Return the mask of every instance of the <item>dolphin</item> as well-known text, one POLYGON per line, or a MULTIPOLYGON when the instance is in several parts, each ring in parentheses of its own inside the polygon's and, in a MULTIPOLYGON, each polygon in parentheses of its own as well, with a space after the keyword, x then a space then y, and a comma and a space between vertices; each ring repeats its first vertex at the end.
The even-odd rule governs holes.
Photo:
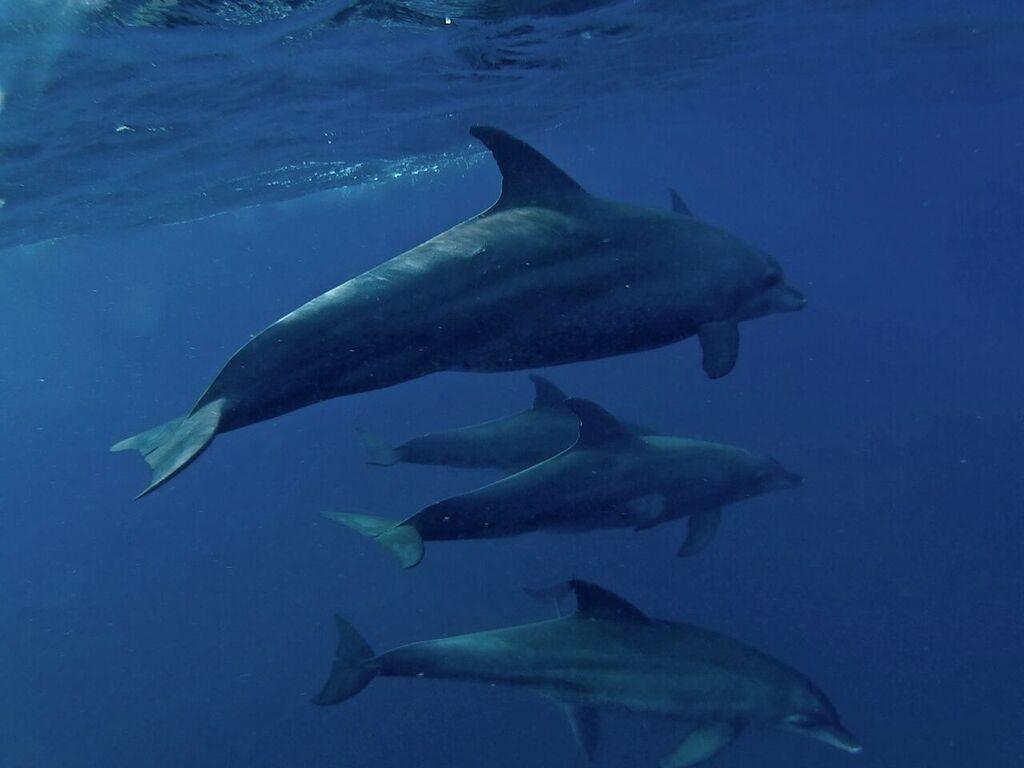
POLYGON ((476 126, 469 132, 490 150, 503 177, 500 198, 486 211, 306 303, 261 332, 235 353, 186 415, 114 444, 111 451, 139 450, 153 471, 150 484, 139 496, 152 492, 187 466, 219 435, 332 398, 383 388, 439 371, 495 372, 528 369, 595 359, 663 346, 696 334, 701 341, 704 369, 712 378, 726 375, 736 363, 739 322, 804 307, 804 296, 785 283, 779 262, 760 249, 689 214, 638 207, 593 196, 532 147, 495 127, 476 126))
POLYGON ((402 522, 344 511, 324 511, 322 515, 373 539, 408 569, 423 559, 425 541, 497 538, 537 531, 580 532, 609 528, 631 527, 638 531, 689 516, 687 535, 677 554, 688 557, 702 551, 714 537, 725 505, 775 490, 800 486, 803 480, 772 458, 732 446, 670 436, 639 436, 591 401, 572 397, 565 402, 579 419, 579 437, 572 447, 536 465, 478 489, 431 504, 402 522))
POLYGON ((807 677, 782 662, 726 636, 686 624, 649 618, 628 601, 591 583, 573 579, 564 588, 576 596, 577 612, 557 619, 410 644, 376 655, 353 627, 336 615, 339 642, 328 680, 313 702, 323 706, 336 704, 354 696, 378 676, 409 677, 469 681, 526 688, 555 700, 566 708, 572 728, 587 757, 592 757, 598 740, 598 709, 624 710, 644 715, 669 717, 694 724, 680 746, 660 763, 662 768, 686 768, 712 758, 747 728, 777 727, 807 735, 848 752, 861 752, 860 744, 842 724, 833 703, 807 677))
MULTIPOLYGON (((578 436, 579 419, 565 403, 567 396, 549 380, 536 374, 529 374, 535 389, 535 397, 531 408, 512 415, 452 430, 426 434, 392 447, 365 430, 357 430, 363 442, 369 464, 377 466, 392 466, 398 462, 464 468, 495 469, 513 473, 537 464, 571 446, 578 436)), ((654 430, 638 425, 627 425, 635 434, 653 434, 654 430)))

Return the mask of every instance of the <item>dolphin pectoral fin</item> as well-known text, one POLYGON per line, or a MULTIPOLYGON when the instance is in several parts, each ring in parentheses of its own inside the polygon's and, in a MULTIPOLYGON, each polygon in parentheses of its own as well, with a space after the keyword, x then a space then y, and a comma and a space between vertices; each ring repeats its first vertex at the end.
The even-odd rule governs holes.
POLYGON ((734 367, 737 359, 739 346, 739 332, 737 323, 726 321, 717 321, 703 324, 698 328, 698 336, 702 349, 703 356, 702 367, 710 379, 720 378, 728 374, 734 367))
POLYGON ((574 736, 587 761, 592 762, 595 757, 600 735, 600 725, 597 711, 591 707, 572 705, 564 705, 564 709, 574 736))
POLYGON ((710 723, 695 728, 675 751, 660 762, 660 768, 687 768, 701 764, 710 759, 732 742, 739 733, 741 729, 733 723, 710 723))
POLYGON ((373 539, 399 562, 402 567, 407 569, 418 565, 424 555, 423 539, 413 524, 409 522, 396 523, 395 521, 363 514, 329 511, 325 511, 320 514, 328 519, 346 526, 365 536, 373 539))
POLYGON ((709 544, 716 534, 721 519, 722 509, 708 510, 690 515, 688 525, 687 535, 677 554, 681 557, 686 557, 694 555, 702 551, 709 544))

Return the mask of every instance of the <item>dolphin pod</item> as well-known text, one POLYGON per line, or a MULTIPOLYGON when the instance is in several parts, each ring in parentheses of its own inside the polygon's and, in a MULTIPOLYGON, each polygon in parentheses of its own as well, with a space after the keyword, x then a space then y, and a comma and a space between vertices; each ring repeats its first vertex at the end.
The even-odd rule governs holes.
POLYGON ((324 512, 324 516, 374 539, 406 568, 417 566, 424 554, 424 541, 500 538, 536 531, 579 532, 608 528, 630 527, 640 531, 684 517, 689 517, 688 533, 678 553, 686 557, 702 551, 715 536, 724 506, 771 491, 800 486, 802 479, 771 458, 736 447, 676 437, 638 435, 593 402, 572 397, 564 403, 578 418, 579 437, 572 447, 541 463, 474 491, 433 503, 403 522, 347 512, 324 512))
POLYGON ((842 724, 834 706, 812 681, 786 664, 726 636, 686 624, 649 618, 634 605, 595 585, 575 579, 565 586, 577 599, 577 612, 557 619, 410 644, 376 655, 356 630, 340 617, 336 617, 339 641, 329 678, 313 702, 323 706, 337 704, 357 694, 377 677, 406 677, 466 681, 525 688, 562 703, 585 756, 592 759, 598 738, 597 710, 612 709, 697 723, 677 749, 661 762, 662 768, 688 768, 712 758, 747 728, 774 727, 801 733, 851 753, 862 748, 842 724))
MULTIPOLYGON (((531 146, 496 128, 476 126, 469 132, 491 151, 502 177, 501 196, 488 210, 302 305, 253 338, 231 357, 188 414, 113 445, 112 451, 139 450, 153 471, 147 495, 189 465, 217 436, 324 400, 379 389, 441 371, 499 372, 564 364, 656 348, 697 335, 705 373, 712 379, 728 375, 738 359, 739 322, 804 308, 804 297, 786 283, 779 262, 758 248, 697 218, 674 189, 669 212, 594 197, 531 146)), ((546 599, 575 595, 577 611, 551 620, 406 645, 377 655, 349 624, 337 616, 338 644, 329 678, 313 702, 329 706, 353 697, 377 677, 394 676, 472 681, 531 689, 561 703, 586 758, 595 756, 601 708, 675 718, 692 726, 678 748, 661 762, 661 768, 689 768, 712 758, 748 728, 775 727, 807 735, 851 753, 862 750, 824 693, 794 668, 726 636, 684 624, 650 618, 632 604, 592 583, 574 580, 534 595, 546 599)), ((430 505, 404 520, 342 511, 323 512, 324 516, 376 541, 406 569, 422 561, 426 541, 498 538, 540 531, 577 532, 611 528, 647 529, 686 517, 688 529, 677 554, 691 557, 706 548, 717 533, 725 506, 772 491, 798 487, 803 480, 773 458, 734 446, 665 435, 619 420, 590 400, 568 397, 548 380, 534 374, 535 402, 525 411, 467 427, 420 436, 393 447, 361 430, 370 465, 405 463, 502 470, 508 477, 430 505)))
POLYGON ((779 262, 760 249, 693 216, 681 201, 667 212, 594 197, 531 146, 495 127, 476 126, 469 132, 490 150, 503 177, 500 198, 486 211, 306 303, 261 332, 234 354, 187 414, 113 445, 112 451, 139 450, 153 471, 142 497, 184 470, 218 435, 336 397, 383 388, 439 371, 510 371, 590 360, 660 347, 697 334, 703 351, 703 368, 711 378, 725 376, 735 365, 739 343, 738 322, 803 308, 804 296, 786 284, 779 262))
MULTIPOLYGON (((364 430, 359 430, 367 455, 367 463, 377 466, 391 466, 397 463, 433 465, 463 468, 493 469, 514 473, 533 466, 571 446, 578 437, 579 423, 577 416, 566 404, 567 395, 549 380, 536 374, 529 374, 535 388, 534 402, 529 409, 504 417, 457 429, 421 435, 393 448, 364 430)), ((653 434, 655 430, 639 425, 626 425, 628 429, 638 435, 653 434)))

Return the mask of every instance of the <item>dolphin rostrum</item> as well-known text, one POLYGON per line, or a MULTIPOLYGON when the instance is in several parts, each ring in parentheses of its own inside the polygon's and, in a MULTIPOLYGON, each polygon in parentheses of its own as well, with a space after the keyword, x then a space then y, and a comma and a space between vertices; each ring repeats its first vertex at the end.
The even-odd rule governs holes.
POLYGON ((713 378, 730 372, 738 355, 738 322, 804 307, 803 295, 786 284, 776 259, 723 230, 684 213, 643 208, 592 196, 536 150, 499 129, 477 125, 470 132, 490 150, 503 176, 500 199, 486 211, 306 303, 264 330, 236 352, 186 415, 115 444, 111 450, 138 450, 153 470, 150 484, 140 496, 157 488, 192 462, 215 436, 331 398, 383 388, 439 371, 510 371, 570 363, 660 347, 696 334, 701 341, 704 370, 713 378))
MULTIPOLYGON (((531 408, 508 416, 452 430, 432 433, 413 438, 393 448, 365 430, 358 430, 366 451, 368 463, 377 466, 392 466, 398 462, 464 468, 495 469, 511 472, 520 471, 553 456, 572 445, 578 436, 579 420, 565 403, 567 396, 549 380, 536 374, 529 374, 536 391, 531 408)), ((628 425, 637 434, 652 434, 654 430, 637 425, 628 425)))
POLYGON ((564 705, 580 745, 590 758, 597 742, 597 709, 625 710, 643 715, 666 716, 694 724, 680 746, 660 763, 663 768, 686 768, 710 759, 748 727, 777 727, 805 734, 848 752, 860 752, 861 746, 841 723, 836 710, 824 693, 801 673, 763 653, 726 636, 689 625, 650 618, 624 599, 592 584, 574 579, 565 586, 576 595, 577 612, 558 619, 410 644, 376 655, 363 638, 342 617, 336 617, 339 639, 329 679, 313 701, 319 705, 334 705, 357 694, 376 677, 391 676, 469 681, 528 688, 564 705))
POLYGON ((679 551, 680 556, 694 555, 707 546, 717 531, 723 506, 770 491, 799 486, 803 480, 770 457, 732 446, 670 436, 638 436, 593 402, 572 397, 565 402, 579 418, 579 437, 572 447, 536 465, 478 489, 431 504, 403 522, 348 512, 326 511, 322 515, 374 539, 406 568, 416 566, 424 555, 424 541, 497 538, 537 531, 579 532, 608 528, 631 527, 639 531, 688 515, 688 533, 679 551))

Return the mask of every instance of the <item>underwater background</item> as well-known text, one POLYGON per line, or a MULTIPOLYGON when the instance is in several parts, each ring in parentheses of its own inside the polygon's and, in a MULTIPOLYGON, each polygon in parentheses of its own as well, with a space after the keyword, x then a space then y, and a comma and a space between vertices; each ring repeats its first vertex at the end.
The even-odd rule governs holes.
MULTIPOLYGON (((1024 762, 1024 573, 1022 290, 1024 217, 1024 13, 1018 3, 522 2, 439 3, 147 2, 10 2, 0 12, 0 665, 0 766, 545 766, 583 764, 560 711, 524 692, 433 681, 384 680, 339 708, 312 707, 335 645, 331 615, 341 611, 377 647, 548 617, 521 589, 579 575, 616 591, 650 614, 720 630, 801 669, 825 690, 865 749, 851 756, 779 731, 749 732, 714 763, 725 766, 1016 766, 1024 762), (494 123, 525 138, 595 194, 664 209, 675 186, 696 214, 768 249, 808 298, 807 310, 744 326, 740 364, 726 379, 707 381, 693 339, 663 349, 543 371, 570 394, 594 399, 625 420, 768 452, 805 478, 805 487, 731 506, 715 543, 692 560, 674 557, 686 526, 435 545, 420 567, 404 573, 370 544, 317 514, 337 507, 402 518, 430 502, 497 478, 495 472, 365 465, 354 426, 396 441, 526 409, 533 393, 525 373, 432 375, 394 388, 333 400, 226 436, 187 472, 149 498, 131 501, 147 477, 141 462, 108 454, 110 443, 185 411, 235 349, 295 306, 487 207, 501 186, 494 164, 466 134, 473 122, 494 123)), ((598 766, 653 765, 679 741, 679 724, 606 714, 598 766)))

